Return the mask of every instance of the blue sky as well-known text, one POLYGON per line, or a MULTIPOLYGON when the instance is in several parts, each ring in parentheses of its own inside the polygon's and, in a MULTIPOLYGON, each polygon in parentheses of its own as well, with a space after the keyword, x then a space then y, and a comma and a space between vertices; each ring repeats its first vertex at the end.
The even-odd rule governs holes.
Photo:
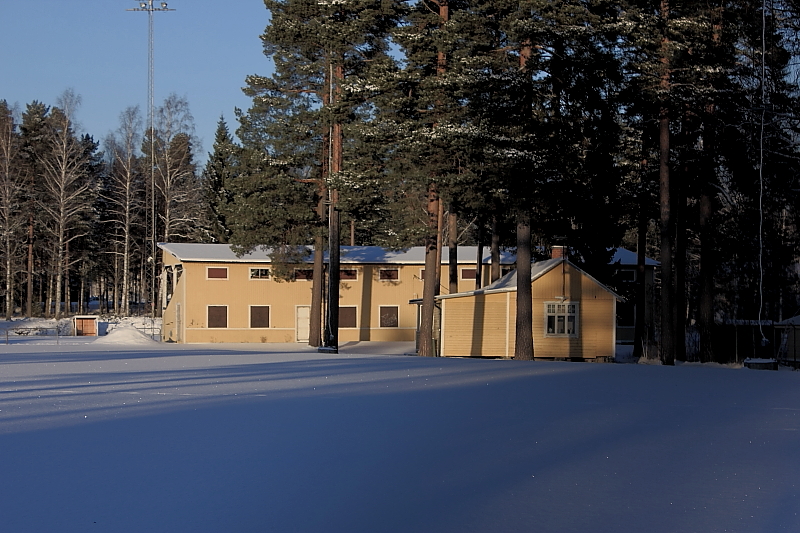
MULTIPOLYGON (((0 70, 0 98, 23 109, 26 103, 36 100, 52 105, 64 89, 71 88, 83 98, 78 117, 82 130, 99 140, 118 127, 119 115, 127 106, 138 105, 146 117, 148 13, 125 11, 139 6, 136 0, 0 0, 0 48, 3 52, 0 70)), ((157 106, 171 92, 187 98, 196 123, 196 132, 202 143, 201 158, 212 148, 215 128, 220 115, 224 115, 232 132, 236 127, 233 113, 234 107, 247 108, 250 100, 240 92, 247 74, 270 75, 270 64, 263 54, 259 37, 268 23, 268 13, 261 0, 169 0, 169 7, 177 11, 155 13, 155 100, 157 106)))

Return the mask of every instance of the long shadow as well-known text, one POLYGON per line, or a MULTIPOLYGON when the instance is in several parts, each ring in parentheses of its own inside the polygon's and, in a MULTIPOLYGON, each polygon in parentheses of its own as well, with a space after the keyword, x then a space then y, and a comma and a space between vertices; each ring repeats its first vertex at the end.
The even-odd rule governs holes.
MULTIPOLYGON (((772 379, 739 373, 733 380, 710 379, 731 371, 556 363, 378 358, 373 360, 291 361, 272 363, 278 375, 326 370, 355 375, 346 383, 310 384, 292 396, 272 394, 267 399, 252 393, 175 406, 177 413, 164 411, 95 423, 95 427, 47 428, 26 434, 0 435, 4 451, 17 459, 5 465, 0 507, 9 531, 56 531, 60 519, 75 527, 91 500, 93 509, 110 510, 104 528, 119 531, 173 530, 196 531, 630 531, 647 530, 655 532, 741 529, 741 516, 763 513, 767 519, 745 523, 750 531, 773 531, 760 523, 793 530, 800 525, 786 496, 795 493, 797 462, 787 455, 792 439, 783 438, 778 449, 743 458, 729 438, 769 435, 756 423, 763 410, 793 398, 797 379, 771 390, 752 382, 772 379), (754 486, 746 503, 736 491, 761 478, 771 483, 759 497, 754 486), (388 370, 399 375, 355 386, 357 375, 388 370), (429 388, 405 388, 408 380, 433 380, 429 388), (30 515, 21 510, 48 502, 48 512, 30 515), (726 468, 742 479, 724 478, 726 468), (236 402, 235 410, 220 402, 236 402), (159 528, 147 521, 156 516, 159 528), (670 391, 670 401, 660 393, 670 391)), ((216 370, 237 373, 235 366, 216 370)))

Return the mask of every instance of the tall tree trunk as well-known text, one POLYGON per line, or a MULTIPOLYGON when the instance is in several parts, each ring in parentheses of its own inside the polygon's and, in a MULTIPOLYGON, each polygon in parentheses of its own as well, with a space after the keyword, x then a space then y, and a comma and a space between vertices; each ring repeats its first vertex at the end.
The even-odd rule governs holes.
POLYGON ((477 252, 475 272, 475 290, 480 289, 482 285, 482 258, 483 254, 482 231, 482 227, 480 224, 477 229, 477 252))
POLYGON ((449 293, 452 294, 459 292, 458 285, 458 230, 457 215, 453 210, 452 205, 448 217, 448 252, 449 256, 448 261, 448 281, 449 293))
POLYGON ((671 86, 669 40, 667 34, 667 22, 669 18, 669 0, 660 0, 660 16, 663 28, 661 43, 661 81, 662 99, 659 112, 659 156, 660 215, 661 261, 661 322, 660 353, 662 364, 675 365, 675 343, 674 326, 675 314, 673 292, 674 283, 673 270, 673 237, 674 223, 671 210, 670 163, 670 142, 669 93, 671 86))
POLYGON ((685 191, 682 184, 689 169, 684 168, 683 172, 679 172, 672 180, 673 191, 671 204, 673 213, 674 227, 674 258, 673 289, 674 313, 673 317, 674 323, 673 327, 675 343, 675 359, 679 361, 686 361, 686 322, 687 318, 686 271, 686 223, 685 219, 686 205, 685 191))
POLYGON ((433 341, 433 324, 436 289, 436 271, 438 216, 440 198, 435 183, 430 183, 428 187, 427 204, 427 215, 428 221, 425 245, 425 273, 423 285, 423 297, 421 313, 419 337, 419 355, 426 357, 436 357, 433 341))
POLYGON ((516 305, 515 346, 514 359, 525 360, 533 360, 534 355, 532 305, 531 261, 532 255, 531 232, 531 218, 529 212, 522 210, 517 215, 517 297, 516 305))
MULTIPOLYGON (((324 237, 321 235, 317 235, 314 240, 314 256, 312 286, 312 295, 310 313, 309 340, 309 346, 318 347, 322 345, 322 310, 324 279, 324 237)), ((319 209, 324 211, 324 203, 321 197, 319 205, 319 209)), ((320 217, 324 220, 324 214, 320 217)))
POLYGON ((436 295, 438 296, 441 292, 441 272, 443 239, 444 227, 443 223, 444 219, 443 201, 439 201, 438 207, 437 224, 436 264, 436 295))
POLYGON ((328 303, 326 307, 326 323, 323 340, 323 346, 338 351, 339 303, 340 263, 340 231, 339 212, 336 206, 338 199, 338 191, 331 190, 331 202, 329 212, 329 254, 328 287, 327 293, 328 303))
MULTIPOLYGON (((329 220, 329 259, 328 284, 326 314, 326 325, 323 334, 323 345, 338 352, 340 260, 340 218, 338 208, 338 191, 334 189, 330 191, 329 220)), ((330 176, 334 176, 343 170, 343 132, 341 123, 335 120, 331 126, 330 176)), ((344 75, 344 66, 339 62, 333 68, 332 74, 334 82, 329 95, 329 100, 332 105, 338 102, 344 75)))
POLYGON ((634 347, 633 357, 637 359, 646 355, 645 342, 649 343, 646 320, 647 290, 646 267, 646 252, 648 223, 647 210, 647 196, 642 192, 639 197, 638 234, 637 239, 637 267, 635 313, 634 347))
POLYGON ((27 254, 27 275, 26 306, 26 316, 30 319, 33 315, 33 295, 34 289, 33 285, 34 263, 33 247, 34 237, 34 230, 33 215, 31 214, 28 221, 27 254))
POLYGON ((491 252, 491 260, 490 283, 495 281, 501 277, 500 258, 500 238, 497 218, 495 215, 492 220, 491 252))

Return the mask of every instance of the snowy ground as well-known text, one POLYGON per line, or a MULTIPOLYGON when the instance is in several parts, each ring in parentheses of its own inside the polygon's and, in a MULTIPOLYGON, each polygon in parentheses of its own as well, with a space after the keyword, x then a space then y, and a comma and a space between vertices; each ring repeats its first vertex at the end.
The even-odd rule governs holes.
POLYGON ((168 345, 155 343, 124 323, 105 336, 73 345, 11 344, 0 348, 0 531, 5 532, 488 532, 771 532, 800 530, 800 373, 707 367, 431 359, 403 356, 413 347, 402 343, 363 343, 345 346, 339 355, 322 355, 299 345, 168 345))

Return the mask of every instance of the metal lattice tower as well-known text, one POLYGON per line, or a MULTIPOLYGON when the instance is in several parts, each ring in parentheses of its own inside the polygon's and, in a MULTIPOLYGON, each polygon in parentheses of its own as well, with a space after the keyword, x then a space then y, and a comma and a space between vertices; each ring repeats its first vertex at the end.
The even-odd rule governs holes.
POLYGON ((152 307, 152 316, 156 315, 156 254, 156 223, 155 200, 155 147, 154 124, 154 21, 153 13, 159 11, 176 11, 167 7, 167 2, 160 2, 160 7, 154 7, 154 0, 146 0, 139 3, 140 7, 126 10, 148 12, 148 97, 147 101, 148 109, 148 126, 150 134, 150 194, 149 203, 150 209, 147 215, 147 227, 149 235, 151 272, 150 283, 150 300, 152 307))

